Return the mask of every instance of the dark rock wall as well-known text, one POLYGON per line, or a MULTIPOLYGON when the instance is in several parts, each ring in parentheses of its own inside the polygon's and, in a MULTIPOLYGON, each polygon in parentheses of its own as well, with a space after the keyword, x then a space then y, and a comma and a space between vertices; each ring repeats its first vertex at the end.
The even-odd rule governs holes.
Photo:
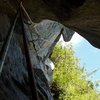
MULTIPOLYGON (((50 19, 55 20, 74 30, 87 39, 90 43, 96 47, 100 48, 100 1, 98 0, 80 0, 80 2, 76 3, 77 1, 76 2, 72 2, 72 0, 55 0, 55 2, 52 0, 24 0, 23 3, 28 11, 30 16, 34 22, 38 22, 42 20, 43 19, 50 19)), ((14 34, 8 53, 3 70, 3 71, 0 77, 0 100, 29 100, 31 99, 31 95, 29 85, 27 71, 26 67, 25 60, 22 43, 22 38, 19 31, 18 32, 19 29, 15 29, 18 30, 14 32, 19 34, 14 34)), ((10 23, 14 17, 16 10, 18 7, 16 1, 17 0, 1 0, 0 3, 0 50, 7 34, 8 28, 9 30, 10 23)), ((35 71, 35 77, 37 81, 38 92, 41 99, 42 100, 51 100, 53 99, 50 92, 48 82, 45 76, 44 71, 40 69, 36 69, 36 65, 34 69, 35 71)), ((42 62, 38 64, 44 66, 46 65, 42 62)), ((35 56, 36 60, 38 59, 35 56)), ((36 61, 39 62, 41 62, 40 61, 36 61)))
POLYGON ((48 8, 49 7, 51 12, 56 15, 56 20, 57 20, 63 24, 67 27, 68 27, 77 32, 85 38, 93 45, 96 47, 100 48, 100 40, 99 42, 100 34, 100 1, 98 0, 55 0, 55 3, 52 3, 53 0, 43 0, 48 4, 48 8))
MULTIPOLYGON (((23 4, 26 8, 29 14, 33 20, 34 22, 38 22, 42 20, 43 19, 50 19, 55 20, 60 22, 71 29, 76 31, 81 35, 87 39, 93 45, 99 48, 100 44, 99 40, 100 34, 100 1, 98 0, 65 0, 54 0, 56 1, 50 0, 23 0, 23 4), (69 18, 66 17, 69 16, 69 18)), ((10 16, 15 14, 16 10, 18 7, 16 1, 17 0, 1 0, 0 3, 0 12, 4 13, 10 16)))
POLYGON ((0 41, 3 41, 5 38, 7 34, 8 28, 9 30, 10 22, 7 20, 9 20, 7 16, 8 15, 2 14, 0 14, 0 41))
MULTIPOLYGON (((11 42, 7 55, 4 66, 2 72, 0 76, 0 100, 31 100, 31 95, 29 83, 28 79, 28 75, 27 70, 26 63, 23 50, 21 49, 23 49, 21 37, 22 37, 21 33, 20 28, 17 28, 17 34, 15 30, 14 33, 12 40, 11 41, 11 42)), ((50 92, 48 83, 46 78, 42 70, 40 69, 35 68, 35 76, 37 88, 39 94, 40 100, 51 100, 53 99, 50 92)), ((8 30, 10 26, 10 22, 8 16, 3 14, 4 15, 0 15, 0 33, 1 37, 0 38, 0 50, 2 47, 3 43, 5 40, 5 38, 7 35, 8 30)), ((46 66, 43 63, 41 64, 44 66, 46 66)), ((39 62, 38 60, 37 58, 37 62, 39 62)), ((19 25, 20 27, 20 24, 19 25)))
MULTIPOLYGON (((27 35, 28 43, 30 54, 32 64, 34 72, 35 72, 35 78, 37 89, 40 99, 41 100, 53 100, 53 98, 50 91, 50 86, 52 82, 52 71, 54 68, 54 64, 52 68, 51 63, 53 64, 51 60, 50 62, 49 56, 51 53, 54 47, 62 34, 65 41, 69 41, 74 33, 75 32, 65 27, 61 24, 60 23, 48 20, 44 20, 34 25, 28 25, 24 23, 24 25, 25 31, 27 35)), ((3 70, 0 77, 0 97, 2 97, 0 100, 27 100, 31 99, 31 95, 28 78, 26 63, 24 55, 23 39, 22 36, 21 25, 19 21, 20 20, 17 20, 17 24, 14 31, 12 40, 11 41, 8 53, 7 54, 6 60, 4 65, 3 70)), ((10 22, 8 16, 3 14, 4 15, 1 14, 0 19, 1 22, 0 27, 1 27, 0 34, 1 35, 0 48, 1 49, 9 28, 10 26, 10 22)))
POLYGON ((27 5, 25 3, 25 5, 28 10, 28 11, 32 17, 34 21, 38 21, 42 19, 48 18, 49 19, 55 20, 63 24, 67 27, 68 27, 73 30, 77 32, 85 38, 94 46, 100 48, 100 40, 99 42, 100 34, 100 0, 30 0, 27 5), (30 6, 28 6, 29 3, 30 6), (31 1, 31 6, 30 4, 31 1), (35 2, 37 1, 37 3, 35 2), (44 1, 44 3, 42 2, 44 1))
MULTIPOLYGON (((99 40, 100 36, 100 0, 23 0, 23 4, 27 10, 29 14, 34 22, 39 22, 44 19, 48 19, 57 21, 63 24, 67 27, 68 27, 73 30, 77 32, 85 38, 94 46, 100 48, 100 44, 99 40)), ((7 14, 11 17, 15 14, 16 10, 18 7, 16 0, 1 0, 0 3, 0 12, 6 13, 7 14)))
POLYGON ((28 84, 26 84, 26 81, 28 81, 27 78, 27 72, 25 64, 25 60, 20 48, 19 48, 14 39, 11 42, 10 48, 8 52, 4 66, 2 73, 0 77, 0 100, 30 100, 28 96, 29 96, 29 91, 27 87, 28 87, 28 84))
MULTIPOLYGON (((25 63, 25 59, 20 48, 17 43, 16 40, 15 36, 14 35, 12 40, 11 43, 6 59, 2 72, 0 78, 0 100, 31 100, 26 96, 29 95, 29 89, 26 87, 30 87, 25 83, 28 82, 27 76, 27 72, 25 63)), ((7 15, 1 14, 0 17, 0 36, 1 34, 0 41, 0 49, 1 49, 3 42, 5 39, 5 38, 7 35, 8 30, 10 26, 9 17, 8 19, 7 15)))

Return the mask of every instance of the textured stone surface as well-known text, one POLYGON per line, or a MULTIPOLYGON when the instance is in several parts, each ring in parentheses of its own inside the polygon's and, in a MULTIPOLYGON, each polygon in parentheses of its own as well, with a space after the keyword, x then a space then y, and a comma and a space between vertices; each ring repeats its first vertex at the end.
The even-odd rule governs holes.
POLYGON ((33 66, 38 66, 35 68, 37 68, 41 69, 44 73, 44 74, 48 81, 50 81, 51 77, 52 77, 52 70, 51 68, 47 68, 50 66, 46 64, 46 66, 42 64, 45 64, 46 60, 50 59, 49 58, 49 54, 50 55, 54 47, 58 41, 61 35, 62 34, 65 41, 69 41, 73 35, 74 33, 75 32, 71 30, 56 22, 48 20, 45 20, 33 26, 29 26, 28 28, 26 25, 26 30, 28 34, 27 35, 29 41, 31 41, 35 47, 36 52, 33 50, 32 45, 31 43, 31 47, 30 49, 31 55, 33 66), (30 33, 29 31, 30 29, 30 33), (31 36, 30 34, 31 32, 31 36), (49 69, 49 73, 48 71, 49 69), (51 76, 50 74, 51 72, 51 76), (36 56, 33 56, 34 55, 36 56), (40 62, 42 63, 39 63, 40 62), (50 79, 49 78, 50 76, 50 79))
MULTIPOLYGON (((34 26, 33 25, 27 26, 25 23, 25 30, 27 34, 27 37, 29 45, 30 54, 33 67, 35 73, 35 77, 36 81, 37 89, 40 99, 41 100, 53 100, 49 87, 52 80, 52 69, 50 65, 51 63, 53 64, 48 58, 54 47, 59 39, 61 34, 64 36, 64 40, 67 41, 69 41, 74 33, 73 31, 72 31, 60 24, 59 23, 48 20, 45 20, 40 23, 39 23, 34 26), (48 63, 49 61, 50 63, 48 63)), ((22 36, 20 26, 21 28, 20 23, 16 23, 18 24, 14 32, 13 39, 12 39, 6 59, 0 78, 0 100, 31 100, 31 94, 29 85, 28 78, 26 63, 24 55, 24 50, 22 44, 23 46, 22 40, 22 36)), ((6 35, 7 37, 7 32, 9 28, 10 24, 9 19, 7 16, 8 15, 1 15, 0 17, 2 22, 0 26, 3 28, 0 30, 0 34, 2 37, 0 44, 0 49, 2 48, 3 40, 4 42, 6 35), (6 23, 3 23, 4 22, 6 23), (4 33, 6 34, 3 34, 4 33)))
MULTIPOLYGON (((3 70, 0 77, 0 100, 30 100, 29 98, 30 96, 29 87, 27 83, 28 83, 27 74, 26 68, 25 59, 23 55, 21 50, 16 41, 16 39, 17 38, 13 37, 6 59, 3 69, 3 70)), ((1 31, 0 29, 0 34, 3 38, 1 39, 3 39, 0 43, 1 43, 7 35, 7 31, 8 31, 10 23, 8 17, 5 15, 1 15, 0 18, 1 18, 0 21, 2 18, 2 23, 1 22, 0 25, 2 24, 2 29, 1 31), (6 34, 2 34, 5 32, 6 34)), ((0 44, 0 47, 2 47, 2 44, 0 44)))
MULTIPOLYGON (((25 6, 31 17, 34 22, 39 22, 43 19, 49 19, 57 21, 63 24, 73 30, 77 32, 88 40, 93 45, 99 48, 100 48, 100 0, 74 0, 77 2, 69 2, 73 0, 24 0, 23 3, 25 6)), ((51 100, 53 99, 49 90, 48 77, 52 75, 52 69, 50 73, 49 74, 47 68, 49 67, 45 65, 45 60, 48 59, 49 55, 57 41, 58 41, 59 35, 61 31, 62 25, 60 24, 56 26, 52 21, 48 24, 47 25, 48 20, 46 20, 46 22, 38 24, 34 25, 36 26, 26 27, 26 28, 30 28, 29 34, 31 31, 33 38, 29 39, 30 51, 31 58, 34 70, 35 70, 35 77, 38 89, 39 96, 41 97, 41 100, 51 100), (34 43, 36 48, 33 47, 33 41, 34 43), (36 53, 35 48, 37 51, 37 53, 36 53), (37 41, 34 40, 39 40, 37 41)), ((19 25, 18 23, 19 28, 14 32, 19 33, 14 36, 14 37, 11 43, 11 45, 8 53, 3 71, 1 76, 0 77, 0 100, 30 100, 31 96, 28 80, 26 67, 24 55, 22 43, 22 39, 19 25)), ((1 12, 0 16, 0 48, 1 48, 10 24, 16 11, 17 7, 17 3, 13 0, 0 0, 0 14, 1 12), (8 20, 10 17, 10 21, 9 21, 8 20)), ((64 40, 68 41, 71 37, 70 38, 71 35, 66 36, 66 30, 68 35, 69 33, 74 31, 70 31, 67 27, 66 29, 63 29, 64 40)), ((25 30, 28 31, 27 29, 25 30)))
MULTIPOLYGON (((96 47, 100 48, 100 44, 99 40, 100 36, 100 0, 23 0, 23 3, 25 7, 29 13, 31 17, 34 22, 39 22, 43 19, 48 19, 57 21, 63 24, 67 27, 68 27, 73 30, 77 32, 85 38, 93 45, 96 47)), ((0 12, 2 12, 8 14, 11 18, 11 15, 14 15, 16 11, 16 7, 17 5, 15 0, 1 0, 0 3, 0 12)))
POLYGON ((38 21, 42 19, 51 19, 59 22, 63 24, 67 27, 68 27, 73 30, 77 32, 85 38, 93 45, 99 48, 100 48, 100 40, 99 42, 100 36, 100 0, 30 0, 30 3, 28 0, 26 5, 26 1, 25 4, 26 8, 29 9, 30 14, 34 21, 38 21), (44 1, 44 3, 42 2, 44 1), (31 6, 28 6, 29 5, 31 6))
POLYGON ((29 89, 26 87, 30 87, 25 83, 28 81, 27 78, 27 73, 25 64, 25 60, 20 48, 18 46, 14 40, 12 40, 10 48, 8 52, 8 53, 4 66, 2 73, 0 77, 0 100, 30 100, 29 97, 30 93, 29 95, 29 89))
POLYGON ((32 35, 32 40, 33 38, 32 42, 33 40, 35 45, 36 45, 36 49, 39 57, 41 57, 42 60, 45 60, 48 56, 49 58, 49 55, 51 52, 53 48, 58 41, 62 33, 64 39, 66 42, 69 41, 74 33, 75 32, 65 27, 61 24, 60 24, 57 22, 52 21, 48 20, 45 20, 37 24, 32 28, 31 29, 33 34, 32 35))
MULTIPOLYGON (((85 38, 93 45, 96 47, 100 48, 100 44, 99 40, 100 36, 100 0, 24 0, 23 3, 29 14, 34 22, 39 22, 44 19, 48 19, 60 22, 61 23, 67 27, 68 27, 73 30, 77 32, 85 38)), ((15 14, 17 7, 18 9, 17 5, 16 0, 1 0, 0 3, 0 12, 7 14, 11 17, 11 16, 15 14)))

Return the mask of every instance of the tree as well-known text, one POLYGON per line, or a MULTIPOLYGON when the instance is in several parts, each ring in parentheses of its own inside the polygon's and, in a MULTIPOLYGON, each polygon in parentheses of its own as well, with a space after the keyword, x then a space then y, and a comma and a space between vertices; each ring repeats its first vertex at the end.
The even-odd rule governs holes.
POLYGON ((55 68, 53 76, 53 82, 51 90, 54 94, 54 96, 55 100, 100 100, 100 96, 98 92, 96 90, 93 83, 89 80, 86 79, 85 67, 84 69, 84 67, 80 67, 79 59, 76 56, 75 58, 74 52, 71 45, 67 46, 67 48, 60 46, 62 45, 57 45, 54 49, 52 54, 51 57, 51 58, 55 65, 55 68))

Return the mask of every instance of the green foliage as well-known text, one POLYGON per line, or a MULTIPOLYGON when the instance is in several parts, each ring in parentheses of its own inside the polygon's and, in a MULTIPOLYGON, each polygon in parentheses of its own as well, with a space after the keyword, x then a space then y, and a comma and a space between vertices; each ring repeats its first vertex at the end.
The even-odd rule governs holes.
POLYGON ((51 58, 55 65, 55 68, 53 76, 53 80, 54 80, 52 85, 52 89, 51 89, 54 93, 55 95, 54 96, 55 100, 100 100, 100 96, 97 92, 95 88, 93 83, 90 81, 86 79, 85 67, 81 68, 80 65, 78 58, 75 57, 74 52, 72 48, 72 46, 68 46, 67 48, 62 47, 59 45, 57 45, 54 49, 52 54, 51 57, 51 58))

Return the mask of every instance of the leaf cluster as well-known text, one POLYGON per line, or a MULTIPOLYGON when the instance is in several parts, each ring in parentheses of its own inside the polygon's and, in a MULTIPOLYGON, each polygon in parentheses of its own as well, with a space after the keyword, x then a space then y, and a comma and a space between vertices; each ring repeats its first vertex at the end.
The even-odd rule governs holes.
POLYGON ((51 89, 54 94, 54 96, 55 100, 100 100, 100 96, 97 92, 95 88, 93 83, 89 80, 86 79, 85 67, 84 69, 84 67, 80 67, 80 62, 78 58, 74 56, 76 55, 75 54, 71 45, 67 46, 67 48, 60 46, 62 45, 57 45, 54 49, 52 54, 51 57, 51 58, 55 65, 55 69, 53 75, 53 82, 52 87, 51 89))

